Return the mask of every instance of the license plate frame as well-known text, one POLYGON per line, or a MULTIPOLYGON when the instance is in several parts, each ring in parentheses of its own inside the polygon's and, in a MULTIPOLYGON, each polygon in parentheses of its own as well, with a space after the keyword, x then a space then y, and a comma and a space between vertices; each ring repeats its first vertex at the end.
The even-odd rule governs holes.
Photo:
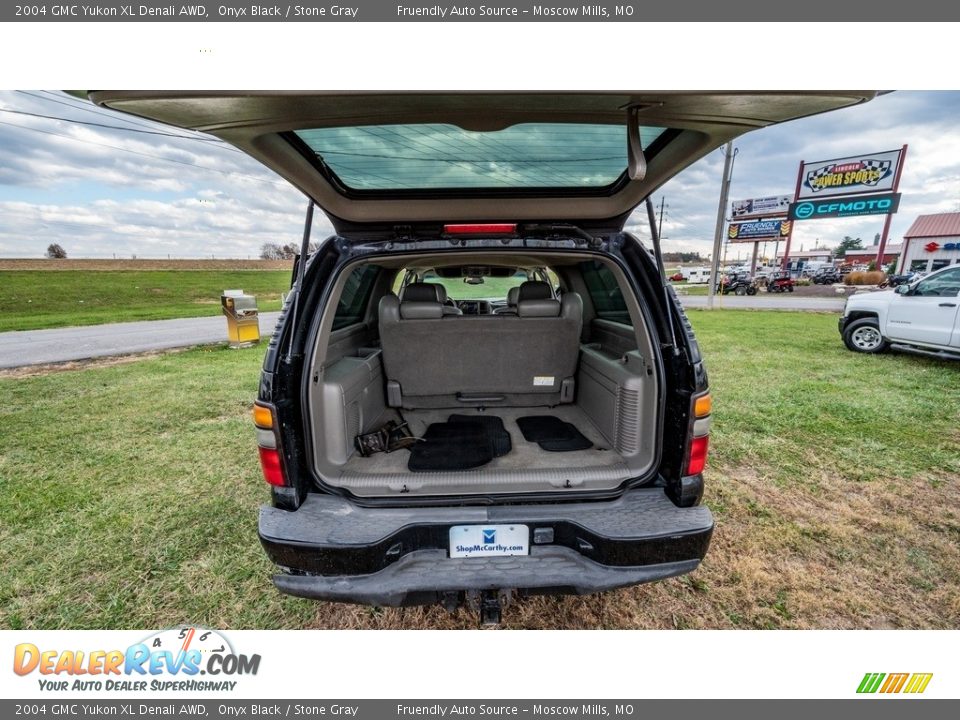
POLYGON ((449 531, 449 558, 456 559, 487 557, 499 557, 528 556, 530 548, 530 535, 529 526, 522 524, 502 524, 478 525, 475 524, 452 526, 449 531))

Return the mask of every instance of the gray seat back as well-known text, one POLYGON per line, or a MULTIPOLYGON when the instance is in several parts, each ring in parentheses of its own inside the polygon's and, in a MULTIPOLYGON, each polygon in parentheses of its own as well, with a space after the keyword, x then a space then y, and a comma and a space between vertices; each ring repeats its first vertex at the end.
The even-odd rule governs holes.
POLYGON ((441 303, 417 300, 400 302, 394 295, 385 296, 380 303, 380 333, 389 404, 407 407, 460 407, 474 405, 553 405, 573 400, 573 381, 577 367, 582 319, 582 303, 577 293, 566 293, 561 301, 549 298, 523 300, 521 291, 517 316, 499 315, 443 317, 441 303))

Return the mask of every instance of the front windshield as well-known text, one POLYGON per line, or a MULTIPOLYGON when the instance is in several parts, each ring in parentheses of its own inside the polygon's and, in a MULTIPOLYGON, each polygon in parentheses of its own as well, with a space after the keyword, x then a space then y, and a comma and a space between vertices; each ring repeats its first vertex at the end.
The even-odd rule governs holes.
MULTIPOLYGON (((520 270, 508 277, 483 277, 483 282, 476 284, 465 282, 463 277, 442 278, 433 270, 426 271, 422 278, 423 282, 439 284, 445 288, 449 299, 456 301, 463 300, 485 300, 493 302, 505 302, 510 289, 516 287, 529 280, 539 280, 543 278, 537 270, 520 270)), ((392 289, 395 294, 401 295, 404 282, 412 281, 409 276, 413 271, 418 274, 423 270, 404 269, 398 273, 392 289)), ((556 289, 558 285, 558 278, 550 269, 546 269, 546 275, 552 287, 556 289)))
POLYGON ((512 276, 504 278, 484 277, 482 284, 471 284, 464 282, 464 278, 442 278, 431 271, 427 272, 424 277, 424 282, 440 284, 444 286, 449 297, 455 300, 469 299, 476 300, 504 300, 511 288, 517 287, 530 278, 526 271, 520 270, 512 276))

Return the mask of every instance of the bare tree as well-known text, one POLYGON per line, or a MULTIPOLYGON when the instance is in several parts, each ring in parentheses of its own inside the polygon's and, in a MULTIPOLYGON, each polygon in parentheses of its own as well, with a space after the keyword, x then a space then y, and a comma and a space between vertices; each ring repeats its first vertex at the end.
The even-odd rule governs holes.
POLYGON ((52 259, 67 259, 67 253, 61 245, 57 243, 51 243, 46 250, 46 257, 52 259))

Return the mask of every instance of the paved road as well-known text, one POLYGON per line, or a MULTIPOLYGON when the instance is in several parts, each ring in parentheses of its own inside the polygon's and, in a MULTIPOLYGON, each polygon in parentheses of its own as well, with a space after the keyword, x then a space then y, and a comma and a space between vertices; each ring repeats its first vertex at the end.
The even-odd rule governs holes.
MULTIPOLYGON (((772 296, 765 294, 752 296, 715 296, 715 307, 734 309, 773 309, 803 311, 834 311, 839 312, 843 310, 846 298, 840 295, 836 298, 826 297, 796 297, 789 294, 772 296)), ((683 307, 702 308, 706 307, 708 298, 704 296, 680 296, 683 307)))
MULTIPOLYGON (((0 333, 0 368, 62 362, 222 342, 226 342, 226 319, 221 316, 134 322, 54 329, 0 333)), ((277 322, 279 311, 260 314, 261 333, 266 335, 271 333, 277 322)))
MULTIPOLYGON (((222 342, 226 342, 226 323, 222 316, 122 323, 68 328, 0 333, 0 368, 63 362, 222 342)), ((779 296, 774 297, 760 296, 744 297, 727 296, 716 299, 716 307, 728 308, 804 310, 809 311, 838 311, 843 309, 844 299, 779 296)), ((277 322, 278 311, 260 314, 261 333, 266 335, 271 333, 277 322)), ((681 300, 685 307, 698 308, 706 307, 707 298, 703 296, 682 296, 681 300)))

